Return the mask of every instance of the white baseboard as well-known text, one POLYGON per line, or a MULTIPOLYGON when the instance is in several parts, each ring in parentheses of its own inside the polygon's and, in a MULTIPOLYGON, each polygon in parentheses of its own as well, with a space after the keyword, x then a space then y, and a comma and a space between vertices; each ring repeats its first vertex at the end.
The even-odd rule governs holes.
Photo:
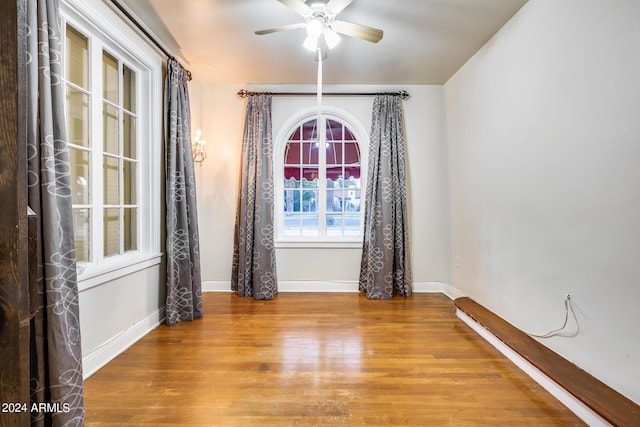
POLYGON ((231 292, 231 281, 202 281, 202 292, 231 292))
POLYGON ((443 284, 443 290, 442 292, 452 300, 466 296, 467 295, 463 293, 456 288, 448 284, 444 283, 443 284))
POLYGON ((119 355, 136 342, 158 326, 165 319, 165 307, 157 310, 152 313, 121 332, 116 336, 99 347, 90 353, 84 356, 82 360, 83 366, 83 379, 87 379, 105 365, 119 355))
POLYGON ((413 293, 443 293, 443 291, 445 284, 440 282, 413 282, 413 293))
POLYGON ((347 282, 333 281, 280 281, 278 284, 278 291, 283 293, 292 292, 334 292, 338 293, 353 292, 358 293, 358 282, 353 282, 345 281, 347 282))
POLYGON ((611 427, 611 424, 604 419, 562 387, 504 343, 487 329, 478 323, 461 310, 457 309, 456 312, 457 316, 522 370, 586 423, 591 427, 611 427))
MULTIPOLYGON (((316 281, 278 281, 278 292, 285 293, 290 292, 358 292, 358 282, 316 281)), ((228 281, 203 281, 202 286, 203 292, 231 292, 231 283, 228 281)))
MULTIPOLYGON (((290 292, 358 292, 358 282, 343 281, 280 281, 278 284, 278 291, 283 293, 290 292)), ((453 299, 463 296, 458 290, 443 282, 414 282, 412 290, 416 293, 442 293, 453 299)), ((231 285, 229 281, 203 281, 202 286, 203 292, 231 292, 231 285)))
POLYGON ((457 298, 465 296, 462 292, 445 282, 414 282, 413 287, 414 293, 441 293, 453 300, 457 298))

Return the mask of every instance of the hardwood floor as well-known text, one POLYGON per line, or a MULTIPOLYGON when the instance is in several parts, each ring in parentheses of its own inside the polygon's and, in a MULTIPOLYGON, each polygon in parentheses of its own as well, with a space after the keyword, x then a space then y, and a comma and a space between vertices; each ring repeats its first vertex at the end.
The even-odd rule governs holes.
POLYGON ((353 293, 297 294, 281 293, 272 301, 261 302, 224 293, 204 294, 205 318, 171 327, 162 326, 153 331, 85 382, 86 426, 143 426, 330 426, 359 425, 382 426, 567 426, 585 424, 456 317, 453 302, 441 294, 415 294, 409 298, 397 298, 390 301, 372 301, 353 293))

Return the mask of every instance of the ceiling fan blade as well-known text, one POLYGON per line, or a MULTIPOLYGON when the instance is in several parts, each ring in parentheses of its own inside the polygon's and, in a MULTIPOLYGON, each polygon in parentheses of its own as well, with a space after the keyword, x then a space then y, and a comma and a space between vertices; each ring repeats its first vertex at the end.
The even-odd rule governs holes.
POLYGON ((299 14, 303 16, 311 11, 311 8, 302 1, 300 0, 277 0, 281 3, 291 9, 295 11, 299 14))
POLYGON ((379 42, 383 36, 383 31, 379 29, 359 24, 336 20, 333 24, 333 30, 339 33, 349 36, 358 38, 375 43, 379 42))
POLYGON ((339 13, 353 2, 353 0, 330 0, 326 5, 327 8, 332 12, 336 14, 338 14, 339 13))
POLYGON ((296 23, 298 24, 293 24, 285 25, 268 29, 255 31, 256 36, 257 35, 262 35, 271 34, 271 33, 283 31, 295 29, 305 28, 307 24, 305 23, 296 23))

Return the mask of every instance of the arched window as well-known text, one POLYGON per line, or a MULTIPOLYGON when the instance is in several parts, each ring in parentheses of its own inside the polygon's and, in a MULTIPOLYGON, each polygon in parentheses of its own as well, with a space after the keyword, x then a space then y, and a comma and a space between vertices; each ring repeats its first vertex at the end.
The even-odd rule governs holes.
POLYGON ((276 213, 277 237, 279 241, 336 242, 361 242, 363 220, 361 205, 365 192, 363 170, 363 132, 355 129, 357 126, 337 114, 323 114, 319 124, 316 114, 307 114, 286 127, 276 152, 276 213))

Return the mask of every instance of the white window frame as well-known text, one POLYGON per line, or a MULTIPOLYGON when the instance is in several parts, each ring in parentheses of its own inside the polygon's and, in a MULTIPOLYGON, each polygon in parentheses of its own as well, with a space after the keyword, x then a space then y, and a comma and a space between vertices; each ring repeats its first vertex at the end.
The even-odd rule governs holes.
MULTIPOLYGON (((102 173, 103 150, 101 145, 91 147, 90 170, 92 184, 90 197, 92 210, 90 251, 92 255, 91 262, 77 263, 78 286, 81 291, 161 263, 160 239, 161 227, 160 212, 161 208, 162 126, 162 76, 163 56, 128 25, 109 6, 98 0, 61 0, 61 29, 65 35, 67 23, 89 39, 89 59, 90 69, 102 70, 102 51, 115 56, 136 73, 136 144, 138 165, 136 174, 137 196, 137 249, 123 254, 103 257, 103 222, 95 220, 102 217, 103 212, 102 173)), ((90 74, 89 137, 93 144, 102 142, 102 130, 102 80, 90 74)), ((66 44, 63 37, 63 58, 66 44)))
MULTIPOLYGON (((365 200, 368 156, 369 136, 360 121, 348 112, 340 108, 332 106, 323 106, 320 113, 321 117, 318 133, 322 138, 326 138, 325 125, 326 119, 332 119, 343 123, 354 135, 359 145, 360 151, 361 201, 360 222, 361 226, 359 236, 327 236, 325 227, 321 225, 318 236, 284 236, 284 156, 289 136, 297 127, 306 122, 318 118, 318 107, 311 107, 299 111, 288 119, 282 126, 277 135, 273 154, 275 203, 274 207, 275 233, 275 246, 279 248, 357 248, 362 246, 362 235, 364 220, 364 204, 365 200)), ((326 167, 325 150, 319 150, 320 162, 324 169, 320 174, 318 191, 326 193, 326 167)), ((326 208, 320 204, 319 213, 319 224, 323 223, 326 216, 326 208)))

